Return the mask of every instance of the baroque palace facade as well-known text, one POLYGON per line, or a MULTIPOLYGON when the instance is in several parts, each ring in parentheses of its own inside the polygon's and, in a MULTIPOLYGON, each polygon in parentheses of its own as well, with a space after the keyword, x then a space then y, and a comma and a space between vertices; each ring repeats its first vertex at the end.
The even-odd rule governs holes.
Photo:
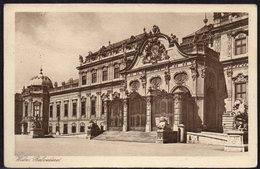
POLYGON ((221 132, 230 126, 224 120, 231 116, 232 104, 238 97, 247 100, 247 69, 248 57, 247 53, 248 19, 248 13, 214 13, 214 24, 207 24, 207 19, 204 20, 205 24, 201 29, 183 38, 182 43, 178 44, 178 39, 173 35, 168 36, 160 32, 159 27, 154 25, 151 31, 144 31, 140 34, 116 43, 104 46, 96 52, 91 52, 86 56, 79 56, 78 79, 71 79, 67 82, 63 82, 60 87, 44 75, 41 70, 40 74, 32 78, 28 86, 23 88, 22 94, 23 102, 23 119, 21 123, 22 133, 29 133, 32 124, 30 120, 36 118, 40 120, 45 133, 76 134, 86 133, 88 124, 91 120, 96 122, 102 130, 133 131, 139 131, 148 132, 155 131, 159 119, 162 115, 167 118, 172 130, 178 131, 180 127, 185 127, 186 131, 192 131, 196 132, 205 131, 221 132))

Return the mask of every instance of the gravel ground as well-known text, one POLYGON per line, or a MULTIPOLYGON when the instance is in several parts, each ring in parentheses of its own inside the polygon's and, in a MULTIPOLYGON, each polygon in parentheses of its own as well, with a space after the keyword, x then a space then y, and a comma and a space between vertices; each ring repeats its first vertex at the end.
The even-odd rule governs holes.
POLYGON ((16 155, 41 156, 159 156, 157 155, 164 156, 240 156, 247 155, 247 152, 243 153, 231 152, 225 152, 223 146, 214 145, 196 144, 185 144, 181 143, 169 144, 142 143, 131 142, 109 141, 88 140, 81 138, 37 138, 33 139, 28 136, 18 135, 17 134, 15 142, 15 151, 16 155))

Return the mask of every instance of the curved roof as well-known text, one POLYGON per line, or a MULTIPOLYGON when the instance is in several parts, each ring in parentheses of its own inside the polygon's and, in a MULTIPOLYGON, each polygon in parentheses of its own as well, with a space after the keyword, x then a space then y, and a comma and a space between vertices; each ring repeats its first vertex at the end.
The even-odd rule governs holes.
POLYGON ((31 78, 29 82, 29 85, 27 86, 48 86, 49 88, 53 88, 53 86, 52 82, 49 77, 43 75, 42 73, 42 69, 41 68, 40 74, 31 78))

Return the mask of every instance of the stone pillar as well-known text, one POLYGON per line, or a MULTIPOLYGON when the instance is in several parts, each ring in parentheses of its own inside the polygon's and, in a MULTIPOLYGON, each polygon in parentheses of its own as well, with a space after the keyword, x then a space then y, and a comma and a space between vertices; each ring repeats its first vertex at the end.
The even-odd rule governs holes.
POLYGON ((39 120, 43 120, 43 101, 40 105, 41 109, 40 110, 40 116, 39 120))
POLYGON ((96 97, 97 95, 96 102, 96 115, 97 119, 100 119, 101 117, 101 105, 102 107, 101 102, 101 92, 96 92, 96 97))
POLYGON ((21 134, 24 134, 24 124, 22 122, 21 127, 21 134))
POLYGON ((175 99, 174 116, 174 123, 173 130, 176 131, 177 131, 177 142, 184 142, 185 140, 185 126, 183 124, 183 96, 184 92, 178 89, 174 92, 175 96, 174 95, 175 99))
POLYGON ((149 132, 151 132, 151 96, 147 96, 146 100, 147 98, 147 107, 146 114, 147 112, 146 117, 146 130, 144 131, 149 132))
POLYGON ((28 116, 33 116, 33 110, 32 105, 33 107, 32 103, 32 99, 29 99, 28 112, 28 116))
POLYGON ((128 100, 126 97, 123 101, 123 130, 125 133, 128 129, 128 100))
POLYGON ((86 115, 87 119, 91 119, 91 110, 90 105, 91 107, 90 97, 90 93, 87 93, 86 96, 87 96, 86 99, 86 115))
POLYGON ((103 125, 104 128, 102 129, 106 130, 108 129, 107 125, 108 127, 108 118, 107 120, 108 114, 107 116, 108 108, 108 101, 106 98, 104 101, 104 127, 103 125))
POLYGON ((178 131, 178 125, 183 124, 182 104, 184 103, 182 103, 183 99, 182 101, 183 98, 181 97, 183 97, 181 93, 175 93, 175 99, 174 114, 174 124, 173 129, 174 131, 178 131))

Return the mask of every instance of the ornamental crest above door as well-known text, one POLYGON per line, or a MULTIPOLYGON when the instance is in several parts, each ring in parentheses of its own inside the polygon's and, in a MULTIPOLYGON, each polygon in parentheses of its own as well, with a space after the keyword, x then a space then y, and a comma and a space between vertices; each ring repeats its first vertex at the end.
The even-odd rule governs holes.
POLYGON ((144 49, 143 54, 143 58, 142 63, 145 64, 150 63, 154 64, 158 62, 158 61, 167 60, 170 58, 167 54, 167 52, 165 47, 158 39, 158 37, 153 37, 155 38, 148 39, 148 41, 144 49))

